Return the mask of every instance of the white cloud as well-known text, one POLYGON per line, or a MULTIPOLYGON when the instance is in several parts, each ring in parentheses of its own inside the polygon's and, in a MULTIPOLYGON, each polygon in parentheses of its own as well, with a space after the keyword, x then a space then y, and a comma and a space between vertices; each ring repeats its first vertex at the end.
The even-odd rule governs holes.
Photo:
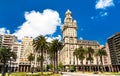
POLYGON ((92 17, 89 18, 93 20, 94 18, 94 17, 93 15, 92 17))
POLYGON ((4 28, 0 28, 0 34, 3 34, 1 35, 6 34, 10 34, 10 31, 3 27, 4 28))
POLYGON ((80 37, 80 40, 83 40, 83 37, 80 37))
POLYGON ((100 12, 100 16, 104 17, 102 16, 108 16, 108 13, 106 12, 100 12))
POLYGON ((85 29, 82 28, 79 30, 83 31, 85 29))
POLYGON ((41 34, 42 35, 50 35, 51 33, 51 35, 56 32, 57 26, 60 26, 61 24, 61 20, 59 16, 59 13, 56 11, 49 9, 47 9, 42 12, 44 13, 34 11, 34 10, 30 12, 25 12, 25 17, 26 21, 20 26, 18 30, 14 33, 12 33, 18 37, 18 39, 20 39, 25 36, 29 36, 34 38, 35 37, 41 34))
POLYGON ((95 5, 96 9, 106 9, 107 7, 114 6, 113 0, 97 0, 96 7, 95 5))
POLYGON ((58 37, 49 37, 47 38, 47 42, 50 42, 54 39, 59 39, 61 41, 62 38, 61 35, 56 36, 58 37))
POLYGON ((90 19, 93 20, 98 19, 102 17, 108 16, 108 12, 102 11, 103 12, 99 12, 99 14, 95 16, 91 16, 90 19))

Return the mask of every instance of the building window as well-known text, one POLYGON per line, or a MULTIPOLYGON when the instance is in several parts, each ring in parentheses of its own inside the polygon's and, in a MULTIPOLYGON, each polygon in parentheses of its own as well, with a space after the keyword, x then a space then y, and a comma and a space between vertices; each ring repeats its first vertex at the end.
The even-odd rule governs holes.
POLYGON ((88 64, 88 61, 86 61, 86 64, 88 64))

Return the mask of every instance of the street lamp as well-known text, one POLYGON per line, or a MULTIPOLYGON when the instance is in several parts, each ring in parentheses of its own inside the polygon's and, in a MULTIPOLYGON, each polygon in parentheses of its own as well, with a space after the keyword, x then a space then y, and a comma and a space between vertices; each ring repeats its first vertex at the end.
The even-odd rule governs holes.
POLYGON ((13 58, 14 57, 10 57, 10 62, 9 71, 8 76, 10 76, 11 70, 11 62, 13 58))
POLYGON ((32 74, 34 71, 34 64, 32 62, 31 69, 32 74))

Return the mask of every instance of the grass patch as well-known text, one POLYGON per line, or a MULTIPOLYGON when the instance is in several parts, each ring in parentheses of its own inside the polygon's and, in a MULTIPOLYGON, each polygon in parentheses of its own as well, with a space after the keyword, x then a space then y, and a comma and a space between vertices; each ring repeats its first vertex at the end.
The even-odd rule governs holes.
POLYGON ((11 73, 10 76, 25 76, 26 74, 26 72, 14 72, 16 73, 11 73))
MULTIPOLYGON (((10 76, 41 76, 41 72, 37 72, 33 73, 29 72, 14 72, 16 73, 11 73, 10 76)), ((60 76, 60 74, 54 74, 51 72, 43 72, 43 76, 60 76)), ((8 76, 8 73, 6 73, 6 76, 8 76)), ((1 73, 0 75, 1 76, 1 73)))
POLYGON ((62 76, 59 74, 52 74, 54 75, 49 75, 52 76, 62 76))
POLYGON ((103 72, 103 74, 110 75, 120 75, 120 72, 103 72))

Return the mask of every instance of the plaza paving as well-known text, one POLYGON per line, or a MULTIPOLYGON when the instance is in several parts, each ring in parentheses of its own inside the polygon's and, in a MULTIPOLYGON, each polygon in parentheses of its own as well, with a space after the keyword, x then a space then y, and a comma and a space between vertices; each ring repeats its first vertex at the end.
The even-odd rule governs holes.
POLYGON ((63 71, 62 76, 120 76, 120 75, 116 75, 104 74, 96 74, 88 73, 90 74, 86 73, 76 73, 72 72, 74 73, 70 72, 64 72, 63 71))

